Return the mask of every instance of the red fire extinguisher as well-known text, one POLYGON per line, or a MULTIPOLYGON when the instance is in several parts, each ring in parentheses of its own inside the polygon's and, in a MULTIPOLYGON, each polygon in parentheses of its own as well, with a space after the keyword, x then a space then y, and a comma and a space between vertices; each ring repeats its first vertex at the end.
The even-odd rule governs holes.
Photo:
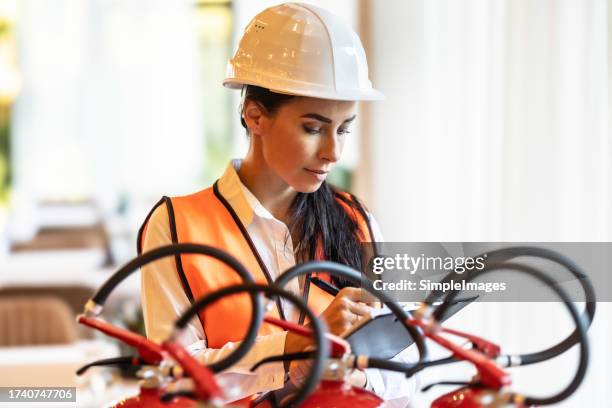
MULTIPOLYGON (((379 396, 371 392, 350 385, 346 380, 345 374, 356 368, 360 369, 369 368, 364 365, 368 359, 364 356, 353 356, 350 352, 350 347, 347 342, 344 350, 337 348, 338 352, 327 362, 326 377, 319 387, 303 402, 302 407, 307 408, 329 407, 348 408, 360 407, 371 408, 382 406, 384 402, 379 396)), ((383 292, 376 291, 369 280, 361 273, 350 267, 333 262, 321 261, 315 261, 299 264, 289 269, 279 276, 274 283, 277 287, 284 287, 289 281, 300 276, 306 276, 306 286, 310 282, 309 277, 315 273, 325 273, 344 278, 379 298, 403 324, 410 336, 415 340, 419 353, 419 363, 427 360, 427 349, 421 329, 408 323, 412 316, 383 292)), ((308 287, 303 293, 308 293, 308 287)))
MULTIPOLYGON (((453 357, 433 362, 423 361, 423 352, 419 362, 409 369, 401 364, 376 360, 361 356, 363 363, 360 368, 372 367, 392 369, 411 375, 428 366, 457 361, 469 361, 478 369, 474 381, 459 389, 437 399, 431 406, 437 408, 460 408, 547 405, 561 401, 573 393, 581 383, 588 363, 588 346, 586 331, 594 315, 594 292, 586 275, 570 260, 552 251, 524 247, 519 249, 513 248, 498 251, 490 258, 486 269, 465 278, 469 281, 498 269, 512 269, 531 275, 553 289, 564 303, 576 325, 576 330, 567 339, 537 355, 517 356, 502 356, 498 346, 481 338, 455 330, 443 328, 437 324, 435 319, 428 319, 421 313, 418 319, 406 318, 406 325, 423 328, 426 336, 446 348, 453 353, 453 357), (527 397, 507 391, 510 384, 510 377, 501 366, 528 364, 552 358, 564 352, 576 343, 580 343, 580 359, 575 377, 565 389, 552 397, 544 398, 527 397), (512 264, 504 261, 510 258, 527 255, 544 257, 566 266, 574 274, 580 277, 587 300, 585 316, 581 319, 568 295, 547 275, 533 268, 520 264, 512 264), (472 344, 473 349, 468 350, 447 340, 439 334, 446 333, 465 338, 472 344)), ((359 272, 345 273, 339 271, 348 267, 321 262, 299 265, 285 272, 275 283, 280 286, 299 275, 308 275, 311 271, 329 272, 351 279, 359 278, 363 288, 369 289, 369 282, 364 280, 359 272)), ((312 406, 342 406, 343 390, 350 389, 337 382, 330 387, 334 390, 331 399, 326 399, 326 405, 321 404, 312 406)), ((459 292, 450 292, 442 304, 435 312, 438 318, 444 314, 459 292)))
MULTIPOLYGON (((186 326, 190 319, 197 315, 204 308, 225 296, 229 296, 242 292, 263 292, 268 298, 280 296, 294 304, 298 310, 302 311, 311 323, 311 328, 271 317, 265 317, 264 322, 278 326, 286 330, 314 339, 315 351, 270 357, 257 363, 252 369, 254 371, 263 364, 281 361, 294 357, 313 358, 311 370, 306 380, 285 399, 277 402, 279 407, 310 407, 314 406, 327 407, 348 407, 351 403, 353 408, 357 405, 364 408, 381 406, 384 402, 381 398, 371 392, 349 386, 341 381, 319 380, 325 371, 330 371, 330 366, 326 367, 326 362, 331 358, 337 358, 349 355, 350 349, 349 342, 325 332, 325 323, 316 317, 309 309, 304 301, 296 296, 275 286, 244 284, 223 288, 200 299, 178 319, 175 325, 177 334, 186 326), (338 392, 342 394, 338 399, 338 392)), ((190 387, 177 392, 182 395, 189 395, 195 398, 202 399, 201 395, 190 387)), ((269 406, 268 402, 264 399, 252 402, 251 407, 269 406)), ((171 346, 180 349, 180 345, 176 343, 171 346)), ((169 342, 162 344, 165 349, 169 346, 169 342)), ((195 364, 194 371, 201 369, 195 364)), ((200 380, 193 376, 194 383, 200 380)), ((337 370, 340 366, 336 368, 332 366, 331 370, 337 370)))
POLYGON ((120 269, 103 284, 86 304, 84 314, 78 316, 77 321, 117 339, 135 348, 137 352, 138 357, 124 357, 100 360, 89 364, 76 371, 81 376, 89 367, 112 365, 134 366, 141 367, 137 374, 141 379, 139 395, 119 401, 116 406, 127 407, 191 407, 199 404, 193 399, 177 395, 170 398, 165 397, 167 386, 171 385, 178 372, 182 376, 184 372, 197 378, 199 399, 214 402, 218 400, 220 392, 212 374, 226 369, 244 357, 256 339, 263 315, 263 305, 259 296, 252 295, 252 305, 253 317, 246 337, 236 349, 223 359, 208 367, 199 366, 197 370, 194 369, 194 361, 181 349, 170 343, 163 347, 140 335, 112 325, 99 318, 106 300, 112 291, 126 278, 141 267, 160 258, 181 254, 199 254, 213 257, 224 263, 236 271, 243 281, 253 283, 253 279, 247 269, 237 260, 225 252, 213 247, 194 244, 175 244, 154 249, 135 258, 120 269), (175 363, 166 359, 168 355, 183 363, 178 370, 175 363))
MULTIPOLYGON (((78 317, 80 323, 96 329, 137 349, 138 357, 121 357, 93 362, 79 369, 77 374, 83 374, 89 367, 112 365, 129 365, 142 367, 139 373, 142 380, 139 394, 118 402, 115 406, 122 407, 177 407, 214 406, 222 406, 223 393, 214 379, 212 372, 217 372, 229 367, 244 356, 253 343, 259 330, 264 312, 262 299, 256 294, 261 292, 271 296, 286 298, 309 317, 313 323, 314 344, 318 344, 315 360, 319 369, 315 370, 298 392, 292 395, 285 405, 292 406, 299 404, 317 385, 328 346, 323 336, 326 331, 324 323, 317 320, 304 303, 292 294, 272 286, 254 285, 248 271, 236 260, 222 251, 207 246, 191 244, 177 244, 159 248, 141 255, 127 264, 107 280, 86 305, 85 314, 78 317), (205 296, 192 308, 192 315, 188 311, 175 323, 178 329, 174 335, 160 346, 140 335, 109 324, 99 318, 106 300, 115 287, 137 269, 160 258, 181 253, 196 253, 215 257, 233 268, 248 283, 238 287, 229 287, 205 296), (200 310, 224 296, 242 292, 250 293, 253 300, 253 315, 247 334, 241 344, 230 356, 205 368, 187 352, 178 342, 180 329, 200 310), (189 381, 173 382, 177 378, 188 378, 189 381)), ((269 321, 273 324, 279 322, 269 321)))
MULTIPOLYGON (((253 284, 248 283, 234 286, 228 286, 204 296, 195 302, 175 323, 175 333, 170 340, 163 344, 164 349, 173 350, 181 350, 182 346, 173 340, 180 336, 180 332, 187 326, 188 322, 202 310, 225 296, 229 296, 244 292, 253 294, 261 293, 265 295, 270 302, 280 297, 290 302, 310 320, 311 327, 307 328, 289 323, 275 318, 267 317, 263 319, 268 323, 277 325, 283 328, 293 329, 299 334, 313 338, 314 351, 306 353, 313 358, 312 369, 307 379, 285 400, 280 402, 280 406, 285 407, 303 406, 303 402, 316 388, 324 369, 324 364, 330 352, 342 346, 343 341, 335 343, 329 335, 326 336, 326 326, 324 322, 316 317, 303 300, 293 294, 275 286, 253 284)), ((189 395, 200 400, 202 396, 198 391, 199 376, 191 376, 196 384, 195 389, 185 388, 176 392, 182 395, 189 395)), ((264 362, 282 361, 283 355, 276 358, 269 358, 264 362)), ((197 364, 192 366, 193 372, 197 372, 203 366, 197 364)), ((266 401, 260 406, 269 406, 266 401)), ((251 405, 258 404, 254 401, 251 405)))
MULTIPOLYGON (((546 361, 563 353, 578 343, 580 344, 580 359, 576 373, 573 379, 564 390, 551 397, 545 398, 532 398, 509 392, 504 392, 473 386, 457 390, 437 399, 438 406, 464 406, 456 405, 458 400, 477 407, 473 402, 482 404, 486 401, 493 406, 515 405, 519 406, 546 405, 556 403, 568 397, 577 389, 584 377, 588 360, 588 343, 586 333, 594 318, 596 307, 595 291, 587 274, 579 265, 569 258, 555 251, 541 247, 518 246, 499 249, 486 253, 485 269, 466 274, 464 279, 468 281, 498 269, 511 269, 530 275, 544 283, 556 293, 566 306, 576 324, 575 330, 560 342, 544 350, 520 355, 497 355, 488 357, 495 358, 499 366, 506 367, 528 365, 546 361), (547 275, 538 270, 523 264, 509 263, 514 258, 528 259, 537 258, 560 265, 580 284, 584 293, 585 309, 579 320, 573 304, 565 292, 547 275)), ((449 302, 456 298, 458 291, 449 293, 440 307, 431 313, 431 308, 427 309, 433 322, 442 320, 448 308, 449 302)), ((441 293, 434 291, 425 300, 429 304, 440 297, 441 293)), ((450 272, 441 282, 445 282, 458 276, 450 272)), ((449 357, 446 362, 458 361, 455 357, 449 357)))
MULTIPOLYGON (((539 270, 521 263, 513 263, 498 259, 494 262, 489 262, 485 270, 474 272, 465 278, 467 282, 498 270, 512 270, 526 274, 538 280, 554 291, 564 304, 576 326, 576 330, 570 337, 552 348, 525 356, 513 356, 501 355, 499 347, 482 347, 482 343, 475 341, 471 336, 461 332, 441 328, 434 322, 446 313, 449 304, 458 296, 459 291, 452 291, 447 294, 443 302, 432 315, 431 319, 422 318, 412 323, 424 326, 426 335, 453 352, 455 358, 468 361, 476 366, 478 374, 470 384, 443 396, 434 401, 432 407, 439 408, 517 407, 540 406, 555 404, 569 397, 580 385, 585 375, 589 357, 587 330, 594 314, 594 307, 590 312, 587 302, 587 313, 581 317, 566 291, 547 275, 539 270), (508 388, 508 384, 494 380, 503 378, 492 370, 491 364, 496 364, 499 368, 540 362, 556 357, 577 343, 579 344, 579 360, 577 369, 573 379, 563 390, 550 397, 531 397, 512 392, 508 388), (439 332, 444 332, 465 338, 471 341, 475 350, 465 350, 441 338, 439 332)), ((583 275, 585 281, 581 282, 589 300, 595 302, 594 292, 586 275, 583 275)))

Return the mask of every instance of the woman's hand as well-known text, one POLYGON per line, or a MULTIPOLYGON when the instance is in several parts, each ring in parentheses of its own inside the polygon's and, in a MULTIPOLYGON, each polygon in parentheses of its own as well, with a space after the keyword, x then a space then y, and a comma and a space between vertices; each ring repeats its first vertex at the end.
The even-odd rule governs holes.
MULTIPOLYGON (((319 317, 324 319, 327 325, 329 332, 335 335, 340 335, 352 327, 358 321, 363 317, 369 315, 370 311, 370 307, 360 301, 361 297, 361 288, 347 287, 339 291, 334 299, 319 317)), ((285 362, 285 369, 289 368, 290 379, 295 384, 301 383, 306 375, 310 372, 311 366, 311 361, 307 360, 285 362)), ((300 352, 308 349, 312 347, 312 340, 288 331, 285 344, 285 354, 300 352)), ((366 385, 365 375, 362 371, 356 370, 350 377, 350 383, 355 386, 362 387, 366 385)))
MULTIPOLYGON (((324 319, 327 325, 329 332, 335 335, 339 335, 345 332, 364 316, 368 315, 371 307, 359 301, 361 297, 361 288, 346 287, 339 291, 334 299, 319 317, 324 319)), ((312 344, 312 339, 290 332, 288 332, 286 337, 284 353, 294 353, 303 351, 312 344)))
POLYGON ((329 306, 323 311, 319 317, 324 319, 327 325, 329 332, 335 335, 340 335, 349 329, 364 316, 368 316, 370 312, 370 307, 360 301, 361 297, 361 288, 347 287, 341 289, 329 306))

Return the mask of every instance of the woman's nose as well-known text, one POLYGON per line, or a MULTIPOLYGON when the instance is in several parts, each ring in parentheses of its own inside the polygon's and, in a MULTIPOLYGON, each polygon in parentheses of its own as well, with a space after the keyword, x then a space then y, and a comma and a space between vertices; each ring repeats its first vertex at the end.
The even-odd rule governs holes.
POLYGON ((337 162, 340 158, 342 148, 341 144, 338 139, 337 135, 333 134, 329 134, 322 138, 322 144, 320 148, 320 152, 319 157, 326 161, 332 162, 337 162))

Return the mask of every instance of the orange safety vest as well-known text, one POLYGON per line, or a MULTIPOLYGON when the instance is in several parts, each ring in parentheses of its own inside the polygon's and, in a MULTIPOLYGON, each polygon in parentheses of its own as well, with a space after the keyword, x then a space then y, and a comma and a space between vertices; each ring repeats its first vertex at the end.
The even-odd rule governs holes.
MULTIPOLYGON (((209 245, 224 250, 239 260, 251 272, 256 283, 271 284, 272 279, 244 226, 233 209, 220 193, 216 182, 213 186, 190 195, 172 198, 164 197, 155 206, 148 215, 139 231, 138 238, 138 254, 142 253, 142 248, 149 218, 155 209, 164 202, 167 207, 171 234, 173 243, 196 243, 209 245)), ((221 348, 228 342, 241 341, 246 334, 251 318, 251 302, 248 294, 239 294, 221 300, 201 311, 199 317, 205 332, 208 347, 221 348)), ((178 274, 184 290, 191 302, 211 292, 227 286, 242 283, 241 278, 230 268, 214 258, 197 254, 182 254, 175 257, 178 274)), ((372 232, 365 212, 358 204, 359 212, 341 199, 337 199, 350 217, 357 221, 359 228, 359 235, 362 242, 371 242, 372 232)), ((313 284, 308 290, 308 306, 318 315, 333 301, 333 297, 313 284)), ((270 334, 282 331, 279 327, 263 324, 258 335, 270 334)), ((279 302, 277 308, 267 314, 276 317, 284 317, 279 302)), ((347 193, 342 193, 345 199, 359 203, 355 198, 347 193)), ((317 274, 319 278, 331 281, 329 274, 317 274)), ((322 260, 323 256, 317 256, 318 260, 322 260)))

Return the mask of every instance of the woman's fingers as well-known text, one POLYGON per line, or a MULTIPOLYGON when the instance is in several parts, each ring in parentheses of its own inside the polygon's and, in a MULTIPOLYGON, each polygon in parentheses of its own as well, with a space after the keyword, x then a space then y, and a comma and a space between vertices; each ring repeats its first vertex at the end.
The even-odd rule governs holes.
POLYGON ((337 295, 342 303, 343 307, 352 313, 361 316, 368 315, 370 312, 370 307, 361 301, 361 289, 359 288, 348 287, 342 289, 337 295))
POLYGON ((352 313, 360 317, 369 315, 370 313, 370 307, 363 303, 350 301, 348 305, 348 310, 352 313))
POLYGON ((369 306, 374 308, 378 308, 382 307, 382 303, 378 299, 374 297, 370 294, 366 292, 363 292, 361 288, 348 287, 343 289, 339 292, 339 295, 346 293, 345 297, 353 301, 368 305, 369 306))
POLYGON ((360 301, 362 298, 362 292, 361 288, 351 287, 345 287, 338 292, 337 296, 343 297, 354 301, 360 301))
POLYGON ((352 326, 364 316, 370 315, 370 307, 362 302, 362 292, 360 288, 346 287, 341 290, 326 310, 322 313, 322 317, 326 320, 330 332, 337 335, 344 332, 352 326))

